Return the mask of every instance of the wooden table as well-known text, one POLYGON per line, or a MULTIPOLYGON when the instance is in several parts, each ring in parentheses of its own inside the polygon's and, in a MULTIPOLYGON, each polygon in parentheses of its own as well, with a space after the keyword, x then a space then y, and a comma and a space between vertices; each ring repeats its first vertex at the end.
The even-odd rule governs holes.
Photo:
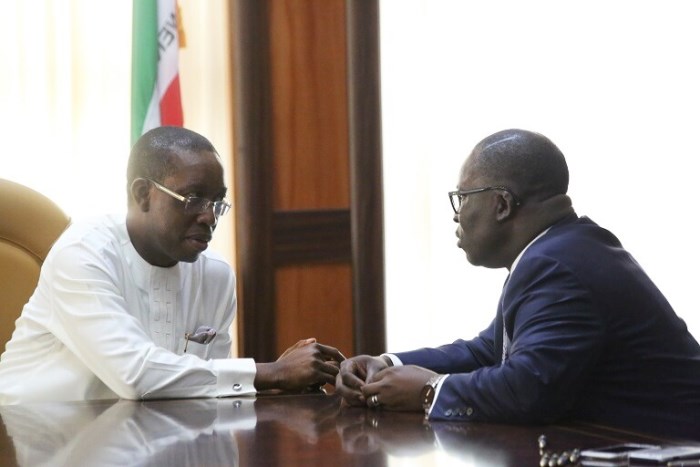
POLYGON ((489 424, 444 422, 425 424, 420 413, 395 413, 387 411, 342 407, 336 395, 297 395, 248 398, 174 400, 138 402, 132 401, 110 401, 42 404, 0 407, 0 461, 1 466, 107 466, 111 465, 198 466, 415 466, 439 466, 462 465, 474 467, 538 466, 540 458, 537 443, 538 436, 545 433, 553 450, 596 447, 622 442, 660 442, 669 441, 598 426, 575 424, 532 427, 489 424))

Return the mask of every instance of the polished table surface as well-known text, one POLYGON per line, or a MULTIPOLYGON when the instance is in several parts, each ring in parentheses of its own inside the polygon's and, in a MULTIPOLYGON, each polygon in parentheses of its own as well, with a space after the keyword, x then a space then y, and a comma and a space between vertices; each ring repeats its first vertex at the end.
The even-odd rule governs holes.
POLYGON ((537 466, 540 460, 537 439, 542 434, 546 435, 553 451, 597 447, 623 442, 653 442, 666 444, 670 441, 599 426, 580 424, 567 424, 547 426, 519 426, 453 422, 425 423, 420 413, 400 413, 342 406, 336 395, 304 395, 264 396, 255 398, 200 399, 157 401, 106 401, 25 405, 0 407, 0 466, 99 466, 122 465, 185 466, 254 466, 258 465, 301 466, 440 466, 461 465, 474 467, 537 466))

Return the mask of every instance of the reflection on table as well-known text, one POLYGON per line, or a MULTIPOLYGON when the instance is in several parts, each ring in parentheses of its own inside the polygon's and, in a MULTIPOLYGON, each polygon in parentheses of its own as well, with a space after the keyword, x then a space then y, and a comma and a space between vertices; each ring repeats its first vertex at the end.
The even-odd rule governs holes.
POLYGON ((622 442, 648 442, 663 443, 669 441, 602 427, 574 424, 538 427, 458 423, 425 423, 421 414, 343 407, 338 397, 330 395, 298 395, 247 398, 152 401, 109 401, 41 404, 0 407, 5 433, 0 424, 0 465, 41 466, 113 465, 202 466, 297 465, 368 466, 403 465, 534 466, 539 464, 537 437, 546 434, 553 449, 591 448, 622 442))

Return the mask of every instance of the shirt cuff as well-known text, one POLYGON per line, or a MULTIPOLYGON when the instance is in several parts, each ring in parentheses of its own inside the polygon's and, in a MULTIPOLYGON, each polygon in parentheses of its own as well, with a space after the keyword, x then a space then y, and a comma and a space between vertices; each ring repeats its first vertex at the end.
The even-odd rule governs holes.
POLYGON ((255 395, 257 391, 254 386, 254 381, 256 373, 256 367, 254 359, 250 358, 233 358, 229 359, 213 359, 214 368, 217 373, 217 397, 242 396, 255 395))
POLYGON ((403 364, 401 360, 395 355, 393 354, 385 353, 380 356, 384 357, 388 357, 392 362, 394 366, 403 366, 403 364))

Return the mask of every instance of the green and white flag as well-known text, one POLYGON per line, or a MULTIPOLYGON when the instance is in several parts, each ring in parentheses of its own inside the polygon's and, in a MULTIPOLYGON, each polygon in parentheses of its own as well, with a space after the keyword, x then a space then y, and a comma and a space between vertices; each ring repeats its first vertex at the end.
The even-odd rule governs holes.
POLYGON ((132 144, 146 131, 159 126, 183 126, 183 115, 180 92, 179 75, 179 62, 178 58, 181 32, 178 31, 178 12, 176 0, 133 0, 133 7, 131 116, 131 140, 132 144))

